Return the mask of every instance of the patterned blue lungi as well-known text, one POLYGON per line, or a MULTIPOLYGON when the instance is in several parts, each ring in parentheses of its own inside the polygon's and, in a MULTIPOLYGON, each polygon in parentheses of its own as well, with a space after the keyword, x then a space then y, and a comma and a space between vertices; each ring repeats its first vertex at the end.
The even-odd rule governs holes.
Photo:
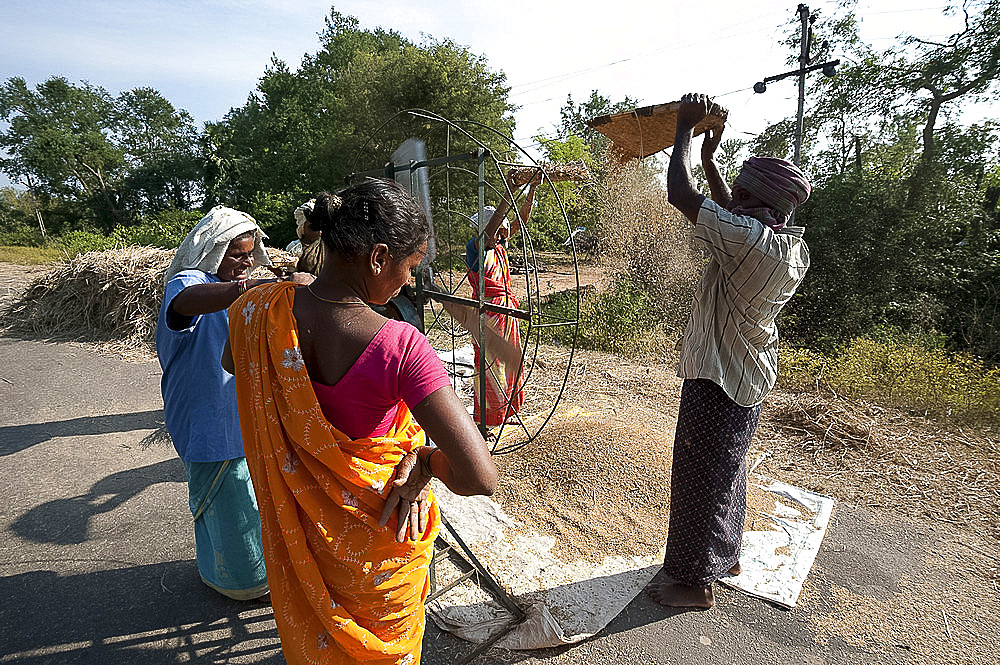
POLYGON ((261 535, 261 526, 256 499, 245 458, 239 458, 217 462, 185 462, 189 489, 189 506, 194 517, 197 563, 202 582, 225 596, 239 600, 253 599, 265 595, 268 591, 261 535))
POLYGON ((760 417, 761 405, 746 408, 737 404, 715 382, 705 379, 684 379, 674 442, 670 494, 670 516, 663 570, 672 580, 689 585, 707 585, 724 576, 739 558, 746 512, 746 456, 760 417))

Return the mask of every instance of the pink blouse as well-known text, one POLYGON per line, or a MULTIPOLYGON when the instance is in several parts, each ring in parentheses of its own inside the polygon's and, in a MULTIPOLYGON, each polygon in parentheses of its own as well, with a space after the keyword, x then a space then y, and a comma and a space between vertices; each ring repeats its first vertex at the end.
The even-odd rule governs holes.
POLYGON ((411 409, 432 393, 445 386, 452 386, 446 370, 425 336, 409 323, 393 320, 388 320, 346 374, 333 387, 311 381, 323 414, 333 426, 353 439, 382 436, 388 431, 397 413, 399 403, 403 402, 411 409))

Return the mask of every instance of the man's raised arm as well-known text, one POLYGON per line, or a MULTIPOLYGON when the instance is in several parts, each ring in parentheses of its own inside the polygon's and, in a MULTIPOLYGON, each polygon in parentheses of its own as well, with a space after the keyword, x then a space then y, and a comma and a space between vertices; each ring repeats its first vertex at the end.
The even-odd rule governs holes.
POLYGON ((677 115, 675 140, 668 169, 667 185, 669 202, 679 210, 693 223, 697 221, 698 212, 705 198, 696 187, 691 168, 690 148, 694 126, 708 115, 709 111, 719 109, 706 95, 689 93, 682 97, 677 115))

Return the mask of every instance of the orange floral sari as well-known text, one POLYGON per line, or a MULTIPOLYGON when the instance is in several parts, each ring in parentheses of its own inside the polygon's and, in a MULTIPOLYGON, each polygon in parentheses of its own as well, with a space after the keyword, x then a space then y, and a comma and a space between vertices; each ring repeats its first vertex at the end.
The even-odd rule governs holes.
POLYGON ((231 347, 235 365, 240 422, 246 456, 259 505, 267 573, 276 623, 287 663, 367 663, 401 665, 419 664, 425 621, 423 604, 428 591, 428 567, 441 520, 433 496, 430 523, 420 541, 395 542, 395 518, 382 528, 377 523, 396 465, 406 453, 424 444, 426 437, 403 404, 386 437, 352 440, 329 424, 322 413, 303 362, 293 313, 294 289, 288 282, 254 288, 234 303, 229 310, 231 347))

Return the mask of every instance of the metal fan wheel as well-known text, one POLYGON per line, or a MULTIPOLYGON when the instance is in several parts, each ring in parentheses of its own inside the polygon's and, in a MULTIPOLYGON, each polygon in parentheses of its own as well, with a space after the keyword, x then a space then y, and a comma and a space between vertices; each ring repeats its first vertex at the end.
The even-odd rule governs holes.
POLYGON ((474 398, 482 403, 486 382, 492 382, 507 405, 517 403, 516 390, 508 390, 510 370, 481 352, 478 363, 468 360, 474 339, 490 338, 490 318, 505 317, 520 327, 521 341, 514 375, 522 377, 523 405, 497 426, 478 425, 496 456, 519 449, 537 439, 555 412, 568 382, 575 352, 580 308, 579 268, 574 233, 558 190, 536 160, 509 136, 474 121, 452 121, 426 110, 410 109, 394 115, 371 134, 355 156, 354 171, 347 179, 348 184, 370 177, 394 179, 404 185, 423 205, 432 225, 425 270, 417 275, 415 287, 406 287, 383 313, 410 321, 427 336, 449 370, 457 392, 470 409, 474 398), (521 233, 507 242, 511 285, 518 302, 516 307, 495 306, 480 289, 474 298, 465 261, 466 244, 474 235, 482 240, 487 215, 480 214, 474 226, 471 216, 503 198, 512 205, 507 217, 512 220, 523 200, 523 190, 508 188, 505 176, 512 167, 538 167, 541 181, 537 188, 535 210, 543 203, 551 238, 555 219, 565 230, 566 245, 563 252, 537 252, 535 240, 540 230, 533 227, 533 214, 522 224, 521 233))

